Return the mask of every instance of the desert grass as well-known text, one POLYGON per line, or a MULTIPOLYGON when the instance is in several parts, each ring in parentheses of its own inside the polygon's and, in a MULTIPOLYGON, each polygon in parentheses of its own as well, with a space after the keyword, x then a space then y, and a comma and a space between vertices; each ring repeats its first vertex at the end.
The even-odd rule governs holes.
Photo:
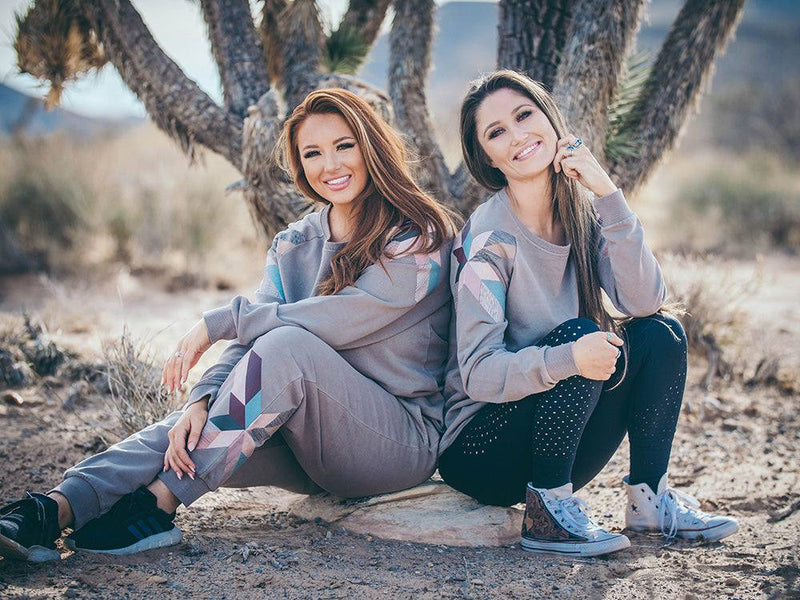
POLYGON ((85 275, 108 264, 122 264, 135 272, 141 271, 188 277, 188 281, 206 283, 229 279, 243 253, 259 254, 265 242, 253 225, 240 194, 225 194, 226 185, 241 178, 237 171, 220 157, 208 153, 193 166, 171 141, 148 123, 114 135, 93 139, 90 144, 58 135, 33 140, 7 141, 0 144, 0 159, 5 175, 0 185, 0 214, 24 249, 36 259, 42 269, 57 275, 85 275))
POLYGON ((772 253, 800 254, 800 181, 796 175, 796 167, 777 155, 763 154, 738 155, 710 152, 699 155, 676 155, 635 198, 636 210, 648 216, 648 233, 655 229, 656 246, 663 250, 687 254, 717 254, 726 257, 749 259, 772 253))
POLYGON ((160 365, 145 340, 135 338, 125 327, 120 337, 103 344, 103 361, 108 380, 109 393, 104 398, 104 402, 111 413, 116 417, 118 428, 103 432, 122 439, 162 419, 179 406, 180 398, 166 393, 160 383, 161 372, 160 365))

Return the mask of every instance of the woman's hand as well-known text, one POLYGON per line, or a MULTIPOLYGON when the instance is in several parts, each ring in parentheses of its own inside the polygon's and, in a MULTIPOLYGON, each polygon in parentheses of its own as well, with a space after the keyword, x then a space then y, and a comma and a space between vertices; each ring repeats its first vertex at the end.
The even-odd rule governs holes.
POLYGON ((571 134, 558 140, 557 149, 553 163, 556 173, 563 171, 567 177, 575 179, 598 197, 609 195, 617 189, 606 172, 593 155, 586 145, 582 143, 574 147, 579 138, 571 134))
POLYGON ((169 444, 164 457, 164 472, 168 471, 171 467, 174 471, 180 480, 183 474, 188 474, 192 480, 195 475, 195 467, 186 450, 192 451, 196 446, 208 417, 207 400, 202 400, 189 406, 168 433, 169 444))
POLYGON ((620 351, 616 348, 623 345, 623 340, 612 332, 605 332, 601 331, 588 334, 575 341, 573 345, 573 357, 581 376, 588 379, 605 381, 609 379, 616 369, 616 363, 620 351))
POLYGON ((172 393, 185 382, 189 372, 196 364, 202 355, 211 346, 207 326, 202 318, 179 341, 176 349, 167 360, 163 369, 161 384, 166 387, 168 393, 172 393))

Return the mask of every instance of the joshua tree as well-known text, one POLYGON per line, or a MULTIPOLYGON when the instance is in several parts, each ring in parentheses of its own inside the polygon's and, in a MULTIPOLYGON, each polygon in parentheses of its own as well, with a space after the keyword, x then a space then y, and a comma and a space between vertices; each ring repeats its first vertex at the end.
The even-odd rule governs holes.
MULTIPOLYGON (((305 204, 269 159, 284 117, 308 92, 321 87, 341 86, 359 93, 407 135, 419 158, 419 178, 436 197, 466 214, 484 197, 462 163, 451 173, 434 138, 425 92, 434 32, 435 0, 392 0, 388 95, 341 73, 353 73, 376 38, 391 0, 353 0, 337 29, 326 35, 315 0, 259 0, 260 18, 254 20, 249 0, 199 0, 223 86, 224 106, 220 106, 199 89, 160 48, 129 0, 35 0, 25 15, 20 15, 15 45, 20 69, 50 83, 49 104, 55 105, 65 84, 110 61, 145 106, 153 121, 178 142, 191 159, 201 146, 222 155, 244 175, 239 185, 257 222, 270 235, 307 209, 305 204)), ((634 93, 625 95, 628 61, 646 0, 499 0, 497 66, 521 70, 554 91, 575 131, 579 131, 629 193, 641 185, 672 146, 712 73, 714 61, 734 31, 745 0, 686 0, 651 68, 634 93)))

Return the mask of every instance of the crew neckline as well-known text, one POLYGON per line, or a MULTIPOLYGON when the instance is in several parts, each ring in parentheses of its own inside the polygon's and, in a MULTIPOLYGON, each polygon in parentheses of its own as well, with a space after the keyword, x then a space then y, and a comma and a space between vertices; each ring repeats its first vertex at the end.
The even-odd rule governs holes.
POLYGON ((529 230, 519 218, 514 211, 508 194, 506 188, 502 188, 498 193, 499 199, 501 203, 509 213, 510 217, 518 229, 521 235, 535 246, 548 253, 560 256, 565 256, 569 255, 571 248, 571 244, 562 245, 554 244, 538 236, 529 230))
POLYGON ((348 242, 340 242, 332 241, 328 218, 329 218, 330 204, 326 204, 318 213, 320 222, 320 228, 322 229, 325 242, 325 244, 331 247, 343 247, 348 242))

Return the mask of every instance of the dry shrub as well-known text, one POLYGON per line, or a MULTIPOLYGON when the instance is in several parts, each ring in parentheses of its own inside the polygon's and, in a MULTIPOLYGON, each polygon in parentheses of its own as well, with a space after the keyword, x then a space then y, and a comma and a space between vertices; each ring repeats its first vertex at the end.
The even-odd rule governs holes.
POLYGON ((687 334, 690 352, 704 356, 709 363, 702 384, 708 390, 717 376, 728 377, 734 375, 734 356, 737 343, 744 338, 742 334, 746 316, 740 302, 759 287, 760 278, 757 272, 737 276, 729 265, 717 258, 694 258, 667 254, 660 259, 672 301, 679 303, 687 312, 681 319, 687 334))
POLYGON ((74 162, 65 156, 57 156, 58 152, 42 151, 41 147, 33 146, 18 151, 15 155, 7 157, 4 181, 0 189, 0 218, 14 241, 31 260, 31 264, 39 269, 47 271, 68 271, 81 254, 83 247, 91 233, 91 215, 93 203, 93 192, 86 179, 74 171, 74 162))
POLYGON ((686 250, 720 252, 732 255, 752 257, 758 253, 778 250, 794 254, 800 252, 800 184, 793 169, 781 164, 778 159, 767 156, 744 158, 728 157, 679 184, 673 200, 672 212, 673 230, 682 234, 678 245, 686 250))
POLYGON ((173 142, 149 124, 105 136, 95 136, 89 143, 62 135, 26 140, 21 146, 10 141, 0 142, 0 162, 4 167, 4 176, 0 181, 0 220, 24 255, 38 258, 36 268, 60 274, 82 274, 104 270, 98 267, 123 263, 133 272, 161 273, 168 276, 189 274, 197 284, 228 277, 242 262, 242 255, 260 256, 262 243, 240 195, 225 196, 225 186, 241 176, 219 156, 210 155, 200 164, 191 165, 173 142))
POLYGON ((121 432, 120 438, 125 437, 146 427, 164 418, 178 406, 178 400, 165 392, 160 384, 161 370, 146 341, 134 339, 126 326, 118 339, 103 345, 103 354, 110 393, 105 398, 106 405, 119 421, 121 432))

